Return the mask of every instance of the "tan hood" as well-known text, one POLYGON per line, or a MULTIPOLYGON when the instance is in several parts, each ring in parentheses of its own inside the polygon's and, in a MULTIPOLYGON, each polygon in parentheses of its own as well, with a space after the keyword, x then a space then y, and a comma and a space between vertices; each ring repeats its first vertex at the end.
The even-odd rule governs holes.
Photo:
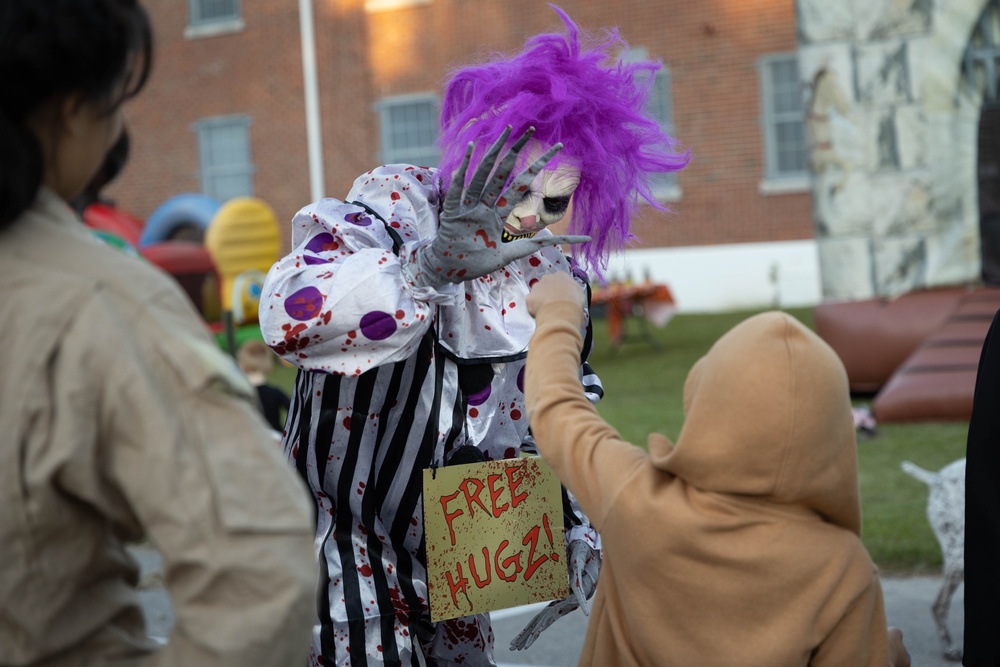
POLYGON ((690 371, 684 389, 685 422, 675 447, 662 437, 650 437, 650 452, 653 464, 704 491, 749 496, 808 507, 829 520, 860 535, 860 505, 858 488, 856 445, 847 378, 842 363, 830 347, 801 323, 784 313, 770 312, 749 318, 726 333, 690 371))

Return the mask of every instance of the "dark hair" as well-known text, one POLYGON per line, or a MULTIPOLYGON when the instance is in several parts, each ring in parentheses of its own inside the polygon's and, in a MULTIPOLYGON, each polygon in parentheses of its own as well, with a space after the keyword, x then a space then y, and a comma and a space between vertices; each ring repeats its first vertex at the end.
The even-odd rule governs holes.
POLYGON ((41 144, 27 125, 27 119, 42 105, 79 93, 84 101, 102 104, 111 114, 127 99, 139 92, 147 80, 152 62, 152 37, 147 13, 135 0, 0 0, 0 78, 3 88, 0 98, 0 229, 7 227, 31 205, 41 184, 44 166, 41 144))

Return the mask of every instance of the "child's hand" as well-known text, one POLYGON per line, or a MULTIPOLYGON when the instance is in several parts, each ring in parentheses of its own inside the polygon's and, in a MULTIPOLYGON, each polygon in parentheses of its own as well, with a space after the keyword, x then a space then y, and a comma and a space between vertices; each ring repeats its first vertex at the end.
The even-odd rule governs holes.
POLYGON ((903 643, 903 636, 901 630, 895 627, 889 626, 888 631, 890 662, 892 667, 911 667, 911 659, 909 654, 903 643))
POLYGON ((575 279, 566 273, 558 272, 543 277, 532 286, 526 301, 529 314, 534 317, 544 305, 558 301, 570 301, 575 303, 583 310, 586 305, 586 297, 583 289, 575 279))

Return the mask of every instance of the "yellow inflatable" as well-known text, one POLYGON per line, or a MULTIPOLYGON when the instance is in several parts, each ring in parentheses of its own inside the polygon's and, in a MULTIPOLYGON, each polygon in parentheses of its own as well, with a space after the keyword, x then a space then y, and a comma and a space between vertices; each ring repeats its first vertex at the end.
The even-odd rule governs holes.
POLYGON ((280 256, 281 238, 277 219, 272 209, 262 200, 249 197, 240 197, 226 202, 216 213, 208 227, 205 238, 205 244, 216 266, 221 282, 222 309, 232 313, 235 325, 257 321, 257 311, 263 277, 280 256))

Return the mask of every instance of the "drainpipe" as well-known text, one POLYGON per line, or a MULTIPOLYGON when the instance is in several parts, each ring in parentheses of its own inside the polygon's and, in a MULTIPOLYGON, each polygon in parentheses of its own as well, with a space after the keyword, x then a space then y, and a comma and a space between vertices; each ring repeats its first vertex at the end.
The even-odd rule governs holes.
POLYGON ((311 201, 317 201, 324 198, 324 179, 322 137, 320 118, 319 92, 316 61, 312 0, 299 0, 300 26, 300 38, 302 49, 303 79, 304 85, 304 100, 306 115, 306 122, 311 201))

